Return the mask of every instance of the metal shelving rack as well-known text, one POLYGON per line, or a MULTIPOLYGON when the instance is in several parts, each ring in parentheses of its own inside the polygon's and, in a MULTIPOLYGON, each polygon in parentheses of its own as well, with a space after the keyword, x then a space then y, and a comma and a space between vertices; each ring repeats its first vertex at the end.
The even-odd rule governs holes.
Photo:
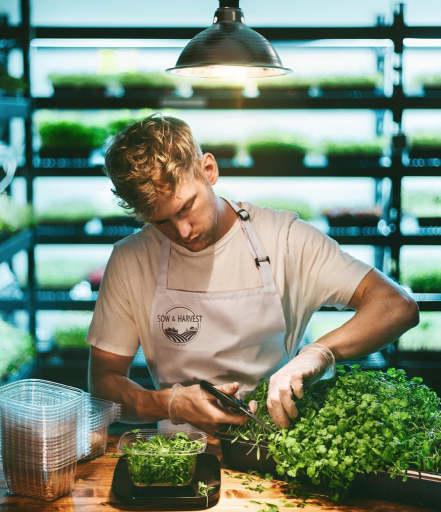
MULTIPOLYGON (((24 119, 25 129, 25 162, 32 161, 32 115, 34 103, 30 93, 30 43, 34 36, 34 32, 30 22, 30 0, 21 0, 21 24, 17 26, 0 26, 1 39, 10 40, 14 43, 6 47, 4 51, 9 52, 12 47, 17 46, 21 47, 23 58, 23 78, 27 85, 27 89, 22 96, 0 96, 0 119, 8 122, 13 118, 19 117, 24 119)), ((0 261, 10 261, 15 254, 25 249, 28 257, 28 286, 26 292, 22 293, 20 297, 1 302, 0 310, 6 312, 12 312, 18 309, 26 309, 29 314, 29 330, 34 336, 36 331, 35 278, 35 268, 34 249, 36 241, 35 229, 29 228, 5 240, 0 243, 0 261)), ((26 178, 26 199, 28 203, 33 203, 33 181, 32 170, 26 166, 20 174, 26 178)))
MULTIPOLYGON (((396 58, 395 72, 397 79, 391 96, 375 95, 371 97, 323 97, 271 98, 267 99, 223 96, 214 98, 186 98, 152 95, 139 98, 99 98, 67 97, 29 98, 29 112, 40 109, 122 109, 153 108, 208 109, 213 110, 236 109, 371 109, 381 114, 391 110, 398 134, 394 139, 392 162, 389 167, 356 168, 302 167, 270 176, 317 177, 372 177, 378 182, 384 178, 390 178, 392 185, 386 217, 391 232, 386 235, 380 232, 330 231, 330 235, 342 244, 374 245, 380 248, 389 248, 393 263, 390 276, 398 280, 400 273, 400 250, 403 245, 441 245, 441 233, 432 234, 404 235, 400 229, 401 207, 401 181, 404 176, 441 176, 441 168, 437 166, 421 166, 403 165, 402 156, 403 147, 402 118, 405 109, 441 109, 441 97, 410 97, 403 94, 402 71, 403 42, 405 38, 441 38, 441 27, 409 27, 404 22, 404 7, 400 3, 395 9, 393 22, 390 26, 383 23, 370 27, 286 27, 282 28, 254 27, 270 41, 299 41, 325 39, 385 39, 393 41, 396 58)), ((143 28, 101 27, 36 27, 31 30, 29 26, 29 0, 22 0, 23 22, 21 27, 9 27, 5 34, 16 38, 28 49, 31 37, 48 38, 61 38, 190 39, 203 29, 196 27, 147 27, 143 28)), ((35 177, 87 176, 102 176, 101 166, 88 167, 87 162, 65 162, 61 165, 41 165, 33 159, 31 144, 27 144, 27 165, 19 170, 18 175, 28 176, 28 200, 32 202, 32 182, 35 177)), ((36 243, 46 244, 51 243, 113 243, 129 232, 95 235, 57 231, 52 233, 38 228, 36 243)), ((93 309, 94 301, 73 301, 67 296, 51 298, 34 291, 36 309, 93 309)), ((222 169, 222 176, 268 176, 268 174, 251 167, 237 167, 225 165, 222 169)), ((421 310, 441 311, 441 297, 425 297, 417 295, 421 310)), ((30 137, 30 121, 25 137, 30 137)), ((24 75, 29 78, 29 65, 24 75)))

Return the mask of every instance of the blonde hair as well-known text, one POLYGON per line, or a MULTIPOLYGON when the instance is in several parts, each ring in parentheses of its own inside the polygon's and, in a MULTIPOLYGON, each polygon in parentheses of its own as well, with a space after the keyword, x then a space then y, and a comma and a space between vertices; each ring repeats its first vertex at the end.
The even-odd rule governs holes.
POLYGON ((111 191, 121 200, 117 203, 125 209, 130 210, 146 221, 154 216, 157 206, 158 195, 166 197, 171 196, 184 183, 190 182, 195 178, 206 179, 201 167, 202 152, 188 125, 182 120, 157 113, 142 120, 129 125, 115 135, 105 155, 104 173, 111 179, 114 186, 111 191))

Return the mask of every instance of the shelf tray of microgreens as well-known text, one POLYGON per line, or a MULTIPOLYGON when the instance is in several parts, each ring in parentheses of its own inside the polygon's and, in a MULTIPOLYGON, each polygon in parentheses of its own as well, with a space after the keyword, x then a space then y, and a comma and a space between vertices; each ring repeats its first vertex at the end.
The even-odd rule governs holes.
MULTIPOLYGON (((326 494, 338 502, 347 497, 390 500, 441 510, 441 399, 417 378, 408 381, 403 370, 390 369, 386 372, 363 371, 355 365, 337 367, 336 377, 318 382, 307 390, 303 398, 295 401, 300 415, 291 422, 290 428, 271 433, 255 422, 249 421, 243 426, 230 426, 226 432, 216 432, 214 436, 220 439, 224 461, 230 468, 245 471, 254 470, 260 473, 271 473, 277 478, 282 478, 304 490, 326 494)), ((253 394, 246 397, 247 401, 253 399, 258 402, 257 416, 269 425, 275 427, 266 405, 269 384, 263 381, 253 394)))

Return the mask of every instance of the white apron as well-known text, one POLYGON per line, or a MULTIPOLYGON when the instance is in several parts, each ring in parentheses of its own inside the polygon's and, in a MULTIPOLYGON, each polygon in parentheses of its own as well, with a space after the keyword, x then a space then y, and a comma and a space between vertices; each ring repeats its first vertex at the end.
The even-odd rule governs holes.
MULTIPOLYGON (((199 383, 203 378, 217 385, 237 381, 241 385, 238 391, 242 394, 254 390, 261 378, 267 379, 289 361, 284 342, 286 325, 280 297, 276 288, 269 261, 263 250, 251 225, 248 213, 230 201, 231 206, 237 212, 248 246, 259 269, 263 287, 229 292, 193 292, 167 289, 167 280, 171 243, 167 237, 163 236, 156 286, 151 315, 151 333, 154 349, 154 360, 150 369, 156 389, 168 388, 177 382, 185 386, 199 383)), ((161 429, 173 426, 169 419, 159 422, 161 429)))

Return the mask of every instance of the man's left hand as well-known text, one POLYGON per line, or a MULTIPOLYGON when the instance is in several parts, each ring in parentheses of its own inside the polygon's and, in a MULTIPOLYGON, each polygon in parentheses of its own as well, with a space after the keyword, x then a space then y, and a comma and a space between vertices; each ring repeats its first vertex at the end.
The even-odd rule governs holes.
POLYGON ((302 349, 299 354, 277 372, 270 379, 267 406, 270 414, 278 428, 288 428, 290 424, 290 418, 297 418, 298 412, 292 397, 293 393, 298 398, 302 398, 304 394, 304 388, 323 378, 329 378, 335 375, 335 359, 331 351, 326 347, 317 343, 313 343, 302 349))

